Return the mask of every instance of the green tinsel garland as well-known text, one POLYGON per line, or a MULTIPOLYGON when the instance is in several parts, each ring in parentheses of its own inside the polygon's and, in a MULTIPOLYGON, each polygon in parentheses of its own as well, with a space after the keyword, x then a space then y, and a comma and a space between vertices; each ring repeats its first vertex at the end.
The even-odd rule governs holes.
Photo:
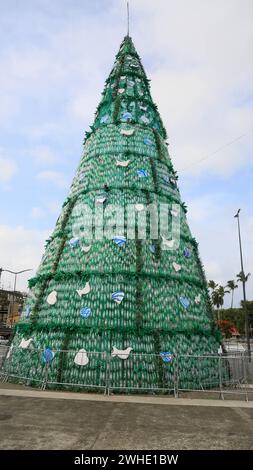
POLYGON ((187 282, 189 284, 197 286, 202 288, 204 285, 202 281, 197 278, 186 274, 181 274, 179 278, 176 274, 164 273, 150 273, 141 271, 137 272, 114 271, 106 273, 106 272, 101 273, 100 271, 90 271, 90 272, 86 270, 85 273, 82 271, 64 272, 60 271, 54 272, 56 273, 51 272, 47 274, 39 275, 29 280, 29 288, 33 287, 39 283, 53 279, 56 281, 60 281, 72 279, 76 278, 81 279, 86 282, 93 276, 97 276, 103 278, 115 276, 120 275, 127 279, 131 279, 139 277, 145 278, 158 279, 175 280, 178 282, 183 283, 187 282))
MULTIPOLYGON (((110 326, 98 327, 89 327, 86 325, 73 325, 69 326, 65 325, 60 325, 57 323, 52 321, 45 324, 38 322, 35 324, 23 322, 22 320, 14 326, 15 331, 25 334, 31 334, 36 331, 51 332, 57 332, 87 333, 93 332, 97 335, 106 331, 120 333, 124 332, 135 336, 138 338, 146 335, 153 336, 154 334, 154 328, 142 327, 140 331, 135 328, 127 327, 122 328, 116 326, 108 327, 110 326)), ((159 335, 164 337, 177 335, 179 334, 183 334, 187 337, 191 338, 192 335, 197 335, 209 338, 214 336, 221 343, 221 334, 217 327, 213 327, 212 325, 205 329, 198 325, 189 327, 189 326, 184 328, 180 327, 174 328, 163 328, 163 330, 159 330, 159 335)))

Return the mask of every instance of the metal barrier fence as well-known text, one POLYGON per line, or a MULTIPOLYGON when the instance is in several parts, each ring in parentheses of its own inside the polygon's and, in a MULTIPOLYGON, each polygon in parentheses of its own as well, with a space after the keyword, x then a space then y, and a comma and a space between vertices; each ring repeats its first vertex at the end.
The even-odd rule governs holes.
POLYGON ((44 350, 32 348, 8 347, 0 344, 0 381, 5 382, 15 382, 44 389, 70 389, 76 391, 88 390, 99 391, 109 394, 113 392, 132 393, 163 393, 173 395, 177 397, 183 392, 211 392, 218 393, 220 398, 224 399, 225 394, 235 394, 248 400, 248 389, 247 375, 248 359, 243 353, 232 354, 198 356, 194 355, 172 355, 131 353, 126 358, 113 356, 105 352, 88 352, 84 350, 77 352, 73 350, 56 350, 47 357, 44 350))

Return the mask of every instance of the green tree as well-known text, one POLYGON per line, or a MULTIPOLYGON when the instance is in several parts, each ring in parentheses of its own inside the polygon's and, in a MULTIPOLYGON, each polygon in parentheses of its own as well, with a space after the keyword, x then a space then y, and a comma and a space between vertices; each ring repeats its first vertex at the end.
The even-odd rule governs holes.
POLYGON ((248 273, 246 276, 241 270, 241 272, 237 274, 237 277, 238 281, 243 283, 244 282, 246 283, 248 280, 251 274, 252 273, 248 273))
POLYGON ((216 284, 215 281, 211 280, 209 280, 208 285, 209 288, 213 290, 217 288, 218 286, 217 282, 216 284))
MULTIPOLYGON (((187 210, 179 192, 178 181, 168 150, 167 135, 157 108, 150 95, 150 84, 131 38, 127 36, 122 43, 111 72, 106 82, 101 101, 96 111, 94 123, 86 133, 82 158, 53 233, 47 242, 45 252, 35 278, 30 281, 32 297, 18 325, 13 344, 9 374, 17 372, 25 377, 34 374, 34 379, 43 376, 45 365, 36 354, 28 354, 28 339, 38 350, 51 349, 45 356, 51 358, 49 373, 51 382, 99 384, 101 376, 105 378, 105 365, 100 355, 105 352, 111 357, 110 380, 115 387, 138 386, 140 379, 146 388, 163 386, 164 373, 171 374, 163 362, 162 352, 196 355, 217 353, 220 337, 212 322, 207 286, 198 251, 198 245, 191 233, 186 218, 187 210), (137 234, 139 214, 154 203, 159 210, 165 203, 169 218, 180 222, 179 240, 170 239, 163 233, 142 239, 128 235, 126 222, 112 237, 104 236, 110 208, 116 206, 125 216, 130 206, 134 208, 133 233, 137 234), (99 229, 102 236, 92 237, 86 230, 95 214, 101 214, 99 229), (156 360, 145 357, 136 361, 134 353, 155 354, 156 360), (125 361, 117 351, 128 351, 125 361)), ((185 380, 196 386, 196 381, 208 379, 217 372, 203 364, 196 379, 191 372, 196 369, 196 359, 191 362, 182 358, 185 380)))
POLYGON ((215 284, 216 287, 213 290, 211 294, 211 298, 213 306, 217 308, 218 318, 219 321, 220 319, 220 313, 219 311, 222 306, 223 307, 225 294, 229 292, 227 289, 220 285, 215 284))
POLYGON ((231 293, 231 307, 230 307, 232 310, 233 306, 234 290, 239 287, 238 286, 234 280, 231 280, 227 281, 227 286, 225 287, 228 287, 231 293))

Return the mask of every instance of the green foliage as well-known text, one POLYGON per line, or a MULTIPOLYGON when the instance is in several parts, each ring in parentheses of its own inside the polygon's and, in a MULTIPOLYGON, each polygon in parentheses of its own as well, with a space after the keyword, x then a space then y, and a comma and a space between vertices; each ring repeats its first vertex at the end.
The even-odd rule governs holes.
MULTIPOLYGON (((219 315, 221 320, 225 320, 230 321, 234 324, 241 334, 243 335, 245 330, 245 313, 243 309, 243 308, 232 308, 227 309, 220 309, 219 311, 219 315)), ((253 301, 248 301, 247 303, 247 307, 249 318, 249 323, 253 328, 253 301)), ((215 316, 218 321, 218 313, 216 310, 215 312, 215 316)))

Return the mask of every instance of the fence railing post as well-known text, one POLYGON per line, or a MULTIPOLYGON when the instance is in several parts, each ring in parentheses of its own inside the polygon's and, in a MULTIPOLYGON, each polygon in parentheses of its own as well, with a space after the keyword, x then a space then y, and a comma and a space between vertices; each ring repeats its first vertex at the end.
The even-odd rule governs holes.
POLYGON ((105 393, 107 392, 108 397, 110 394, 110 381, 111 363, 111 357, 107 352, 106 355, 106 386, 105 393))
MULTIPOLYGON (((41 350, 32 348, 27 351, 23 351, 18 347, 6 350, 11 354, 5 355, 0 370, 0 380, 5 381, 12 380, 34 386, 44 390, 52 385, 75 386, 98 388, 109 396, 112 390, 120 390, 128 393, 131 389, 144 392, 146 390, 154 394, 162 390, 173 392, 175 398, 179 398, 181 391, 214 391, 223 401, 229 394, 236 393, 248 402, 248 386, 247 355, 211 355, 201 356, 173 354, 170 359, 170 364, 163 364, 162 374, 157 373, 157 360, 162 360, 159 354, 133 354, 129 357, 131 362, 123 361, 124 369, 120 368, 120 362, 117 364, 109 352, 87 352, 90 356, 91 366, 87 368, 87 373, 81 369, 77 370, 78 374, 65 377, 65 382, 54 376, 54 368, 57 364, 50 360, 42 365, 41 350), (96 373, 92 375, 92 360, 97 358, 98 368, 96 373), (132 378, 133 370, 137 370, 136 381, 132 378), (150 370, 150 378, 145 376, 145 370, 150 370), (190 370, 188 361, 192 361, 193 365, 190 370), (15 353, 19 354, 16 361, 15 353), (26 368, 23 366, 27 360, 26 368)), ((73 350, 68 350, 63 352, 73 354, 73 350)))
MULTIPOLYGON (((243 367, 244 384, 245 394, 245 399, 248 403, 248 377, 246 365, 246 358, 245 354, 240 357, 242 357, 243 367)), ((247 359, 247 363, 248 365, 248 361, 247 359)))
POLYGON ((48 362, 47 361, 45 366, 44 373, 44 378, 42 379, 41 390, 43 390, 43 392, 46 388, 48 379, 48 374, 50 363, 48 362))
POLYGON ((218 361, 218 365, 219 381, 220 397, 220 399, 221 397, 223 401, 224 399, 224 397, 222 383, 222 375, 221 362, 221 358, 223 358, 219 355, 218 361))
POLYGON ((175 354, 175 358, 174 375, 174 397, 177 398, 178 398, 179 394, 178 388, 179 378, 179 373, 178 360, 178 356, 179 355, 175 354))

